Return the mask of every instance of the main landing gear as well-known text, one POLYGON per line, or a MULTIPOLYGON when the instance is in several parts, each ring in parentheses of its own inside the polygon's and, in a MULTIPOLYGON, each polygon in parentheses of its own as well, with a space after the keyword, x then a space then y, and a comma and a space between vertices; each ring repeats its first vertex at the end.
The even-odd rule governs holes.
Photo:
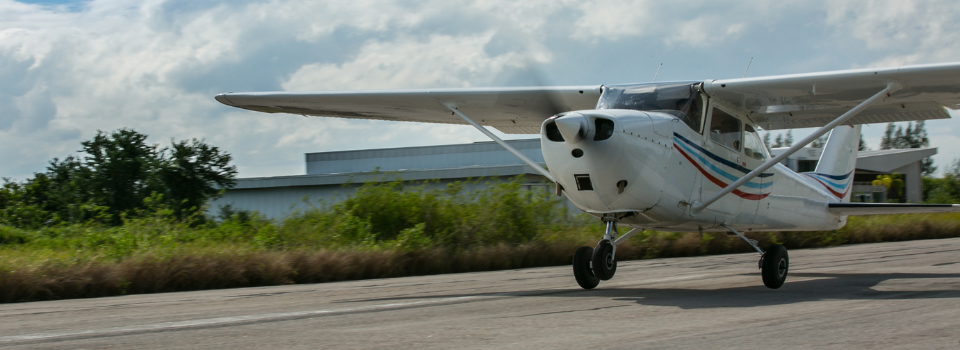
POLYGON ((606 231, 604 236, 593 249, 585 246, 577 249, 573 257, 573 269, 574 275, 579 285, 585 289, 592 289, 596 287, 601 280, 610 280, 614 275, 617 268, 616 249, 616 245, 622 242, 641 230, 636 228, 617 238, 618 233, 616 226, 616 221, 610 221, 605 221, 606 227, 606 231))
POLYGON ((741 238, 757 250, 761 255, 759 266, 761 270, 762 279, 766 287, 773 289, 779 289, 784 283, 787 276, 789 265, 789 259, 787 251, 785 247, 781 245, 773 245, 765 252, 758 247, 756 240, 748 239, 740 233, 726 225, 722 225, 726 228, 741 238))
MULTIPOLYGON (((595 248, 585 246, 577 249, 573 257, 573 271, 577 282, 583 289, 592 289, 599 285, 601 280, 608 280, 613 277, 617 269, 616 246, 641 230, 636 228, 619 237, 616 227, 616 221, 605 221, 607 231, 595 248)), ((761 257, 759 262, 762 278, 765 286, 772 289, 778 289, 783 285, 786 279, 789 267, 789 258, 786 248, 781 245, 773 245, 765 252, 758 247, 756 240, 748 239, 739 232, 724 224, 723 226, 744 240, 760 253, 761 257)))

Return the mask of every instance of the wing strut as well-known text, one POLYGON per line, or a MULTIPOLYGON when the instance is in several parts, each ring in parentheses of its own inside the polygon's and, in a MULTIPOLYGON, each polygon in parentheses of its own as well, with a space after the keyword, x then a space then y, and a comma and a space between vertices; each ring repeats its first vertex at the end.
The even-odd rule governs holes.
POLYGON ((444 103, 443 105, 454 113, 479 130, 501 146, 519 158, 525 163, 540 173, 552 182, 556 182, 552 176, 548 171, 532 160, 524 155, 491 132, 480 125, 462 113, 451 103, 444 103))
POLYGON ((708 206, 747 182, 763 172, 804 147, 809 143, 861 112, 863 110, 902 88, 900 82, 890 81, 884 89, 859 104, 843 114, 828 124, 822 127, 803 139, 799 141, 783 153, 769 160, 760 166, 724 188, 704 201, 694 203, 691 208, 691 213, 695 215, 699 213, 708 206))

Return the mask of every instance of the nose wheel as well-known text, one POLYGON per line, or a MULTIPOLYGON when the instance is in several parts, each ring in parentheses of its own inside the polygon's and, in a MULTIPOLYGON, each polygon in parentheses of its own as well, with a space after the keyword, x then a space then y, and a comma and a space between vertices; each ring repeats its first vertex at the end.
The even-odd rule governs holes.
POLYGON ((599 284, 600 280, 595 274, 592 268, 593 248, 584 246, 577 249, 573 257, 573 270, 576 281, 583 289, 593 289, 599 284))
POLYGON ((635 228, 618 238, 618 233, 616 227, 615 221, 605 221, 606 225, 606 231, 604 237, 600 241, 595 248, 587 247, 581 247, 576 250, 573 257, 573 271, 578 284, 585 289, 592 289, 596 287, 601 280, 608 280, 613 277, 617 269, 616 246, 637 233, 643 230, 639 228, 635 228))
POLYGON ((593 251, 592 262, 594 273, 601 280, 608 280, 612 278, 616 272, 617 264, 615 253, 615 247, 610 240, 604 239, 599 242, 593 251))

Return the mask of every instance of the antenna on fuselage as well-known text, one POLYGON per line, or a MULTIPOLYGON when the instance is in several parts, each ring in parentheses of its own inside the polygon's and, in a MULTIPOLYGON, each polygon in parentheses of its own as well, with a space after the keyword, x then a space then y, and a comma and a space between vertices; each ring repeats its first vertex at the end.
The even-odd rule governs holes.
POLYGON ((659 73, 660 70, 662 66, 662 63, 659 64, 661 65, 659 65, 654 78, 653 77, 653 82, 655 82, 659 73))
POLYGON ((743 77, 744 79, 749 69, 751 64, 752 64, 753 57, 751 57, 749 62, 748 63, 747 67, 743 75, 743 77))

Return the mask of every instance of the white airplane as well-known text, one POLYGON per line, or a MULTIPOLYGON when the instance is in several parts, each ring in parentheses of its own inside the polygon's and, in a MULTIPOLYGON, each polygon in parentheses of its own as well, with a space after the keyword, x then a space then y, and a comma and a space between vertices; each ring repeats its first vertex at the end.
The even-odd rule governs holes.
POLYGON ((472 125, 556 184, 556 194, 564 194, 575 206, 605 222, 606 230, 596 247, 580 247, 573 256, 573 273, 580 287, 590 289, 615 276, 617 245, 646 228, 688 232, 731 232, 759 251, 763 284, 774 289, 783 286, 789 267, 788 253, 782 245, 773 245, 765 251, 740 231, 832 231, 844 227, 847 215, 861 215, 960 211, 960 205, 849 203, 861 124, 950 118, 945 108, 960 109, 960 63, 867 69, 750 78, 681 82, 583 86, 300 92, 226 93, 215 96, 222 104, 255 111, 347 118, 472 125), (831 132, 814 173, 795 173, 779 162, 827 132, 831 132), (769 154, 757 134, 757 129, 772 130, 820 127, 775 158, 769 154), (486 125, 508 134, 540 133, 546 169, 529 159, 482 126, 486 125), (634 228, 619 236, 617 225, 634 228))

